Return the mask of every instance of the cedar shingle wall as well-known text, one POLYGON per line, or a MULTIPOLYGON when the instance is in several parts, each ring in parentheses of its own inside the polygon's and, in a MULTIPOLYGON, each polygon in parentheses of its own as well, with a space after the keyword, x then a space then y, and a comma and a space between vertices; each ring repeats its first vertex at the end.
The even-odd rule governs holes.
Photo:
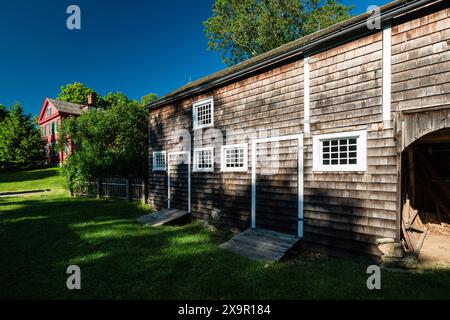
POLYGON ((396 150, 391 128, 383 130, 379 125, 382 119, 382 32, 374 34, 310 57, 312 61, 310 65, 311 135, 339 131, 367 130, 367 171, 360 173, 318 173, 312 171, 312 137, 305 138, 305 158, 304 162, 305 178, 305 240, 331 247, 337 247, 355 251, 363 251, 378 254, 373 243, 378 237, 396 237, 396 199, 397 183, 396 150))
POLYGON ((392 27, 392 110, 400 110, 405 108, 447 103, 450 99, 450 9, 444 9, 417 19, 392 27))
MULTIPOLYGON (((396 237, 397 201, 398 190, 397 153, 393 122, 382 126, 382 33, 378 32, 312 56, 310 66, 311 134, 306 134, 304 140, 305 243, 311 247, 342 255, 354 252, 376 255, 380 254, 373 243, 377 237, 396 237), (360 173, 312 173, 312 134, 356 130, 367 129, 367 171, 360 173)), ((214 127, 229 138, 224 144, 248 142, 249 168, 247 173, 220 173, 220 161, 216 163, 213 173, 192 173, 192 209, 194 216, 215 221, 235 229, 244 229, 250 227, 251 189, 251 139, 255 138, 255 132, 265 132, 269 137, 303 133, 303 59, 189 99, 150 112, 150 165, 152 160, 152 151, 173 150, 180 141, 179 136, 171 137, 176 129, 190 130, 192 149, 195 144, 192 129, 192 103, 213 95, 215 104, 214 127)), ((450 35, 449 9, 392 27, 392 112, 404 106, 422 105, 450 101, 450 57, 448 48, 450 35)), ((282 166, 279 174, 264 178, 258 176, 257 198, 269 208, 276 205, 281 193, 287 200, 284 210, 274 210, 280 216, 265 215, 264 226, 271 225, 277 230, 284 221, 294 220, 290 194, 297 182, 292 172, 292 150, 280 154, 282 166)), ((149 198, 156 208, 166 207, 167 178, 164 172, 149 172, 149 198)), ((215 156, 220 159, 220 148, 215 147, 215 156)))
MULTIPOLYGON (((150 112, 150 126, 149 130, 150 148, 150 164, 152 164, 152 151, 175 149, 179 142, 178 135, 172 136, 173 131, 180 129, 190 130, 192 147, 202 147, 195 142, 199 135, 192 132, 192 103, 214 95, 214 129, 221 131, 224 144, 248 143, 248 151, 249 171, 245 173, 220 171, 220 147, 215 147, 216 165, 213 173, 192 172, 192 212, 197 217, 211 220, 211 213, 216 212, 219 217, 216 222, 225 224, 236 230, 250 227, 251 189, 251 143, 252 139, 261 135, 276 136, 301 133, 304 128, 300 122, 303 117, 303 61, 297 61, 246 79, 192 99, 187 99, 171 106, 167 106, 150 112)), ((164 172, 149 172, 149 200, 158 208, 166 206, 167 194, 167 178, 164 172)), ((202 135, 212 129, 202 129, 202 135)))

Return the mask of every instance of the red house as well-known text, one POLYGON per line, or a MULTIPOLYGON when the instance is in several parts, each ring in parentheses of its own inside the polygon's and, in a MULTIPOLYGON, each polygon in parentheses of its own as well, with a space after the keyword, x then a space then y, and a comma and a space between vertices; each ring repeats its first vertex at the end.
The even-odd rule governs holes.
POLYGON ((58 152, 57 146, 58 134, 58 129, 61 124, 61 120, 70 116, 78 117, 82 111, 88 110, 92 108, 94 103, 94 98, 90 96, 88 104, 84 105, 47 98, 45 100, 38 119, 38 123, 41 129, 41 135, 46 141, 45 151, 47 155, 49 164, 57 164, 62 163, 71 152, 71 146, 62 152, 58 152))

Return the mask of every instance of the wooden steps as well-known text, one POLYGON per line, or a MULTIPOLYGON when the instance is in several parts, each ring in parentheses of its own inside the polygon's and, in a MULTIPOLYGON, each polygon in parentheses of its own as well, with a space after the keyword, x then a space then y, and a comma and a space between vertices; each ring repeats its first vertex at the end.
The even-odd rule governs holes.
POLYGON ((183 217, 188 215, 189 213, 186 211, 181 210, 177 209, 164 209, 157 212, 145 215, 138 218, 137 221, 138 221, 147 225, 156 226, 158 226, 166 224, 183 217))
POLYGON ((274 262, 280 260, 293 245, 300 240, 295 236, 265 229, 248 229, 222 244, 221 247, 229 250, 253 260, 269 262, 274 262))

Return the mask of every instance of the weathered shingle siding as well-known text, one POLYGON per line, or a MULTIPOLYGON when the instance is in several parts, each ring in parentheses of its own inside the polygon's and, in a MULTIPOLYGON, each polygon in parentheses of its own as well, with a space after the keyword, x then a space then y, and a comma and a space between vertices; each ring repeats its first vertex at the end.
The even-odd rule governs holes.
MULTIPOLYGON (((310 100, 311 132, 304 134, 304 238, 306 246, 342 256, 357 253, 379 256, 375 241, 378 237, 398 237, 399 187, 399 155, 395 121, 398 108, 450 102, 450 27, 449 8, 392 27, 392 121, 383 123, 382 89, 383 81, 383 35, 380 31, 311 56, 310 71, 310 100), (317 134, 367 129, 367 172, 320 173, 312 171, 312 136, 317 134)), ((172 149, 179 142, 178 138, 171 140, 171 133, 177 129, 188 129, 192 137, 192 150, 195 146, 192 128, 192 103, 208 97, 214 97, 214 127, 223 133, 238 130, 225 144, 248 142, 248 173, 224 173, 220 171, 220 160, 215 166, 213 173, 192 173, 192 211, 194 216, 205 219, 217 216, 216 221, 238 231, 250 227, 251 195, 251 139, 246 133, 251 130, 266 132, 269 137, 303 133, 303 63, 303 59, 295 61, 204 94, 150 111, 150 171, 152 151, 172 149)), ((258 183, 260 204, 269 207, 275 203, 285 209, 276 211, 278 215, 266 214, 263 226, 270 225, 277 229, 288 221, 292 221, 292 228, 282 231, 294 233, 296 228, 291 195, 298 183, 292 172, 292 144, 281 148, 282 165, 280 173, 258 183)), ((149 198, 157 208, 165 207, 167 196, 167 178, 164 172, 150 172, 149 198)), ((215 156, 220 158, 220 148, 215 148, 215 156)))
POLYGON ((405 108, 425 106, 450 102, 450 9, 447 8, 401 24, 392 28, 392 110, 400 110, 405 108))
POLYGON ((367 130, 367 171, 362 173, 315 173, 312 169, 312 137, 305 138, 305 240, 325 245, 333 249, 344 248, 352 251, 369 252, 377 255, 377 250, 374 244, 376 239, 382 237, 396 237, 397 154, 392 130, 381 127, 382 115, 382 33, 378 32, 313 56, 310 66, 311 114, 311 134, 316 134, 345 131, 367 130))
MULTIPOLYGON (((268 135, 284 135, 302 132, 304 128, 300 121, 303 117, 303 60, 294 62, 276 69, 265 72, 197 97, 184 100, 175 105, 157 109, 150 112, 150 164, 152 164, 152 152, 159 150, 169 150, 175 147, 179 140, 171 141, 171 134, 177 129, 189 129, 192 139, 191 143, 194 150, 194 133, 192 129, 192 103, 211 96, 214 96, 214 128, 219 130, 223 133, 224 144, 239 143, 248 143, 249 150, 249 171, 245 173, 220 171, 220 148, 215 148, 215 156, 218 157, 213 173, 192 172, 192 211, 194 216, 205 219, 210 218, 212 211, 217 212, 220 218, 218 222, 226 225, 235 230, 249 227, 251 199, 250 197, 251 177, 250 165, 252 132, 263 132, 268 135)), ((167 178, 164 172, 155 172, 149 171, 150 180, 149 193, 150 202, 159 208, 166 205, 167 193, 167 178)), ((207 129, 201 130, 204 134, 207 129)))

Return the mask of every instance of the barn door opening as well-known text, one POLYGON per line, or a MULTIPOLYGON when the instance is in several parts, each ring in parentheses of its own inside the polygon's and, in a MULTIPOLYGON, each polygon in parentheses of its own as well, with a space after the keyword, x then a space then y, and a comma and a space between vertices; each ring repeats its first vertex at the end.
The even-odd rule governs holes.
POLYGON ((167 203, 169 209, 177 209, 191 212, 191 170, 190 166, 191 160, 191 154, 187 151, 182 151, 180 152, 172 152, 168 154, 168 204, 167 203))
POLYGON ((417 140, 405 149, 402 154, 402 238, 405 248, 410 252, 417 254, 421 260, 440 261, 450 263, 450 129, 446 128, 430 133, 417 140))
POLYGON ((291 135, 270 138, 258 139, 252 141, 252 205, 251 209, 252 219, 252 228, 263 228, 285 233, 294 234, 299 238, 303 238, 303 135, 291 135))

